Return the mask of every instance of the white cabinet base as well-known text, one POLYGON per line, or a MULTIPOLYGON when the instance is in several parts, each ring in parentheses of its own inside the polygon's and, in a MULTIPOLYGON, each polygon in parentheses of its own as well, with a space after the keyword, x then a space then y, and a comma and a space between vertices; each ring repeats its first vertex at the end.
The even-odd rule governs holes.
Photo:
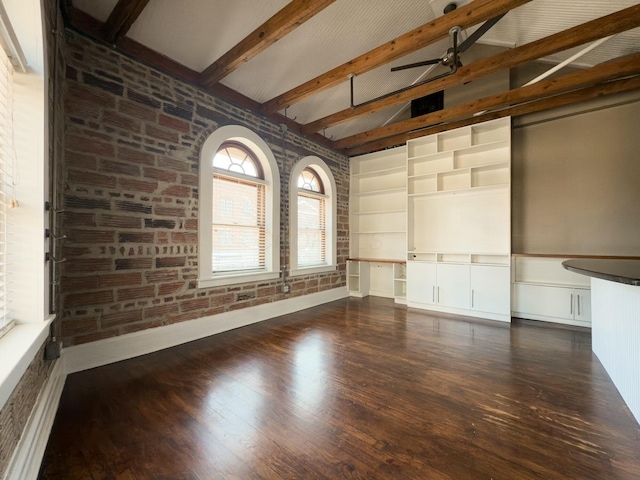
POLYGON ((429 310, 435 312, 507 322, 511 321, 509 306, 510 291, 509 274, 509 265, 503 266, 487 267, 478 265, 460 264, 448 264, 424 262, 407 262, 407 303, 409 307, 429 310), (489 291, 489 300, 482 305, 486 311, 479 310, 478 305, 472 305, 472 296, 475 290, 470 287, 472 278, 476 289, 483 283, 493 283, 491 289, 485 286, 476 293, 482 295, 489 291))
POLYGON ((519 318, 578 326, 591 327, 590 303, 590 289, 576 288, 569 286, 558 286, 515 283, 514 288, 514 308, 512 315, 519 318))
POLYGON ((474 318, 479 319, 477 318, 506 322, 511 322, 511 316, 509 315, 491 313, 485 312, 473 311, 468 309, 448 307, 440 305, 436 305, 413 302, 407 302, 407 306, 411 308, 415 308, 434 312, 435 313, 443 313, 474 318))

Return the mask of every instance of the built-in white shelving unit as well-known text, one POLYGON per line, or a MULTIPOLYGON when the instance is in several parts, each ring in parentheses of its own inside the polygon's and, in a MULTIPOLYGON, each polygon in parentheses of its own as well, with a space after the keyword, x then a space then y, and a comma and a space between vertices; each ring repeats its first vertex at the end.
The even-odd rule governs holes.
POLYGON ((476 316, 510 322, 510 140, 511 134, 510 117, 476 125, 462 128, 408 141, 407 146, 407 301, 409 306, 450 313, 476 316))
POLYGON ((365 296, 369 294, 389 297, 413 307, 507 321, 511 319, 510 286, 510 146, 511 130, 510 117, 411 140, 405 146, 352 158, 350 193, 350 258, 348 270, 348 286, 352 295, 365 296))
POLYGON ((406 239, 407 185, 406 162, 406 147, 399 147, 351 159, 350 194, 350 258, 348 270, 349 274, 348 287, 351 295, 358 296, 375 295, 395 298, 399 302, 404 302, 405 290, 401 285, 399 265, 405 262, 406 239))

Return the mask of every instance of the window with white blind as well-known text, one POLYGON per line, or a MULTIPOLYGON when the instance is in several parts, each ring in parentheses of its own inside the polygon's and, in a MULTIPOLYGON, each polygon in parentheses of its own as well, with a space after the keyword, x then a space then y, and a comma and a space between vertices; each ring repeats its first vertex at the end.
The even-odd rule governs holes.
POLYGON ((265 142, 256 134, 247 128, 238 126, 223 126, 205 140, 200 157, 200 198, 199 221, 202 226, 199 233, 199 287, 206 287, 275 279, 280 276, 279 225, 280 202, 279 191, 279 174, 275 157, 265 142))
POLYGON ((335 181, 329 168, 324 161, 317 157, 304 157, 294 167, 291 178, 290 205, 290 245, 291 251, 290 258, 291 264, 290 275, 298 275, 336 270, 336 218, 335 181))
POLYGON ((4 51, 0 48, 0 338, 10 329, 14 322, 11 318, 9 306, 10 272, 9 266, 11 262, 7 254, 7 247, 11 233, 8 213, 9 209, 18 205, 15 199, 15 178, 16 170, 15 166, 16 158, 13 137, 13 66, 4 51))
POLYGON ((214 171, 213 175, 212 262, 213 273, 265 270, 265 185, 258 160, 252 152, 241 144, 233 143, 225 143, 220 148, 213 160, 214 171))
POLYGON ((305 168, 298 178, 298 196, 297 200, 298 232, 297 265, 301 268, 315 266, 327 265, 326 252, 326 200, 322 183, 317 173, 311 168, 305 168))

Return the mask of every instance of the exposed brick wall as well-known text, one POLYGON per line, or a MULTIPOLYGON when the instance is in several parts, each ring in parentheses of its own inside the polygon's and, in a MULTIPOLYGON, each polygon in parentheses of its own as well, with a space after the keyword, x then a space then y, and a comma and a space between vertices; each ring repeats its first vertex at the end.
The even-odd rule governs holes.
POLYGON ((67 236, 62 253, 67 260, 62 266, 62 337, 66 346, 89 342, 122 334, 312 293, 345 285, 345 263, 348 252, 348 159, 293 133, 286 133, 284 160, 280 126, 210 95, 191 85, 168 76, 72 32, 67 32, 65 103, 64 232, 67 236), (262 137, 276 155, 281 176, 281 256, 288 252, 287 237, 289 176, 295 162, 306 155, 319 155, 332 169, 338 189, 338 272, 290 278, 291 294, 280 294, 279 282, 264 282, 205 289, 196 288, 198 245, 198 166, 200 149, 206 138, 219 127, 229 124, 245 125, 262 137))
POLYGON ((53 364, 44 360, 44 344, 14 390, 6 404, 0 411, 0 478, 4 478, 9 462, 23 433, 36 401, 38 395, 48 375, 53 364))

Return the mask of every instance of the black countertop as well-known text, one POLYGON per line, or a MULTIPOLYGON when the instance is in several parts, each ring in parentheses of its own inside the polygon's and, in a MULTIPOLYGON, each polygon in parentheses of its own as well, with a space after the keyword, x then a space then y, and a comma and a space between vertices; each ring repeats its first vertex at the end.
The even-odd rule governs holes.
POLYGON ((567 270, 577 273, 593 277, 629 285, 640 286, 640 260, 616 259, 593 259, 584 258, 580 259, 572 259, 562 262, 563 267, 567 270))

